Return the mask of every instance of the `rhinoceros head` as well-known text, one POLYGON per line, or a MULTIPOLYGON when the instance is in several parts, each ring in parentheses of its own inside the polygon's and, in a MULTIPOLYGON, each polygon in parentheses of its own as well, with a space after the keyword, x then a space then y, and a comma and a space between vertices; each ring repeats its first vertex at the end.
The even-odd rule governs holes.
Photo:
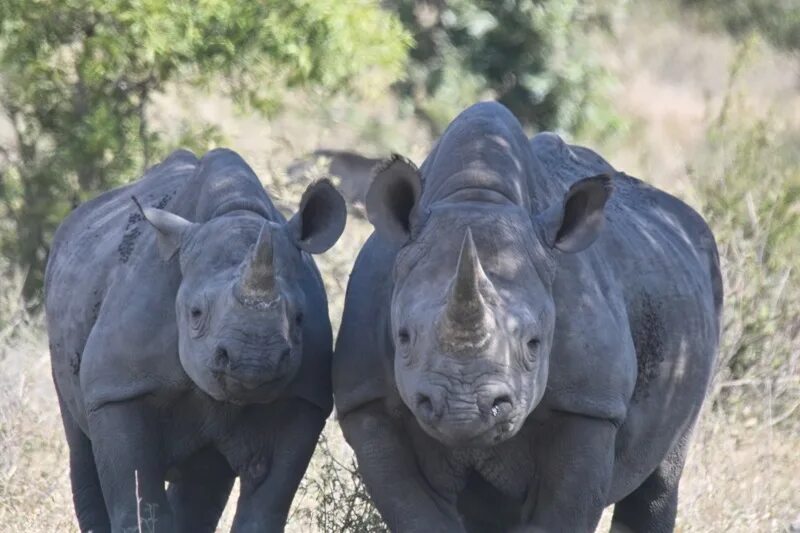
POLYGON ((552 287, 559 255, 581 251, 594 242, 604 221, 603 208, 609 193, 609 179, 603 176, 577 181, 559 202, 532 217, 528 208, 509 202, 432 202, 423 208, 418 204, 423 186, 418 171, 406 161, 398 158, 377 173, 367 198, 368 215, 378 234, 400 247, 395 260, 391 318, 395 350, 394 367, 396 385, 402 399, 426 432, 449 446, 483 447, 492 445, 514 436, 542 397, 546 388, 556 316, 552 287))
POLYGON ((216 399, 238 403, 265 402, 272 401, 295 375, 301 362, 304 325, 305 299, 301 284, 306 271, 302 252, 322 253, 334 244, 344 230, 346 211, 343 199, 328 181, 323 180, 309 186, 302 199, 299 210, 287 223, 268 221, 250 211, 234 211, 202 223, 192 223, 172 213, 154 208, 143 208, 143 215, 156 230, 158 246, 163 257, 168 258, 178 253, 182 278, 175 302, 181 363, 190 378, 203 390, 216 399))

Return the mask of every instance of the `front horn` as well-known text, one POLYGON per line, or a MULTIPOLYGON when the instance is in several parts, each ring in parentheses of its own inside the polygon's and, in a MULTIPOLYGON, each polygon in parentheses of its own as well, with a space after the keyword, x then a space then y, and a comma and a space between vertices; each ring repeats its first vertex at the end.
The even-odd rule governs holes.
POLYGON ((273 232, 269 222, 265 222, 262 227, 257 241, 245 261, 240 280, 237 285, 237 294, 244 302, 263 302, 272 301, 277 296, 277 287, 274 260, 274 253, 273 232))
POLYGON ((452 280, 448 290, 445 308, 445 322, 448 335, 454 341, 460 338, 473 337, 482 334, 486 321, 486 316, 488 312, 484 295, 493 291, 492 283, 483 270, 472 235, 471 230, 467 228, 460 252, 455 275, 452 280))

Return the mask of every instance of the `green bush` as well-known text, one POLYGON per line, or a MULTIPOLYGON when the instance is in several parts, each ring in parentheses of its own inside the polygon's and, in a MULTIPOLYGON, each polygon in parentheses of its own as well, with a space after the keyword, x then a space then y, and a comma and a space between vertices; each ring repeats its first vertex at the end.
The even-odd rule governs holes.
POLYGON ((399 93, 410 101, 417 114, 428 123, 434 134, 438 134, 460 110, 482 98, 495 97, 509 108, 528 127, 539 130, 560 130, 575 131, 589 124, 599 130, 613 118, 600 90, 608 76, 600 67, 587 33, 596 28, 610 28, 611 22, 627 3, 623 0, 588 1, 584 0, 514 0, 499 2, 488 0, 451 0, 443 2, 430 2, 418 0, 391 0, 385 4, 394 9, 415 40, 406 80, 396 86, 399 93))
MULTIPOLYGON (((701 210, 714 231, 720 250, 725 289, 724 326, 720 356, 719 384, 732 380, 755 386, 769 387, 777 402, 794 397, 800 385, 800 272, 797 265, 800 254, 800 158, 799 133, 783 126, 777 113, 763 119, 751 119, 731 92, 717 119, 709 130, 704 155, 691 170, 701 210)), ((727 391, 721 400, 732 399, 731 392, 727 391)))
POLYGON ((764 36, 774 46, 790 51, 800 51, 800 3, 795 0, 681 0, 682 5, 697 8, 708 23, 722 27, 735 37, 740 38, 752 32, 757 32, 764 36))
MULTIPOLYGON (((38 294, 47 248, 53 229, 72 207, 97 193, 134 178, 176 144, 163 139, 146 121, 151 98, 172 83, 212 86, 248 107, 267 113, 276 110, 287 87, 316 87, 325 95, 344 90, 375 91, 395 80, 403 71, 409 38, 395 18, 380 9, 376 0, 340 2, 333 0, 207 0, 203 2, 164 2, 157 0, 6 0, 0 3, 0 104, 13 133, 13 143, 0 147, 0 251, 27 272, 24 293, 29 298, 38 294)), ((188 129, 183 141, 191 143, 202 133, 213 135, 206 125, 188 129)))

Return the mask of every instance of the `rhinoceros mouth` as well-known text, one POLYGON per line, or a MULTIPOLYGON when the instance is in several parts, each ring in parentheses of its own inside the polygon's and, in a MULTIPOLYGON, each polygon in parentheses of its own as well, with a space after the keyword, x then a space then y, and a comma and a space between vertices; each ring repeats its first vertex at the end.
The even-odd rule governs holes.
POLYGON ((455 435, 440 424, 430 424, 418 419, 417 421, 421 428, 432 437, 448 447, 455 448, 487 448, 497 445, 514 436, 518 431, 516 415, 495 424, 491 425, 471 435, 455 435))
POLYGON ((265 381, 259 385, 245 384, 230 375, 222 374, 218 378, 222 391, 222 400, 237 405, 243 405, 257 403, 268 403, 276 399, 276 398, 285 387, 289 380, 284 376, 279 377, 265 381))
POLYGON ((210 366, 208 370, 220 389, 219 400, 235 404, 266 403, 273 401, 285 388, 293 378, 297 370, 290 363, 283 368, 271 370, 264 366, 244 369, 240 364, 237 368, 222 368, 210 366))

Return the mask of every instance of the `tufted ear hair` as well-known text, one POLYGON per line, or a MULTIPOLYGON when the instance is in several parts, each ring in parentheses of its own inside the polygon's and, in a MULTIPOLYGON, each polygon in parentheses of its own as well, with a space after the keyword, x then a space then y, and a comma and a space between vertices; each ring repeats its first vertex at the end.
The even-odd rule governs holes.
POLYGON ((289 234, 293 241, 300 249, 313 254, 323 253, 332 247, 337 241, 343 232, 346 224, 347 211, 345 202, 341 195, 329 180, 323 179, 309 185, 301 199, 298 211, 288 222, 289 234))
POLYGON ((417 208, 422 189, 422 183, 419 171, 414 163, 399 155, 395 154, 375 168, 375 175, 366 197, 366 207, 368 219, 373 225, 377 233, 391 242, 400 245, 404 244, 409 240, 411 233, 411 222, 417 208))
POLYGON ((195 225, 195 224, 175 214, 165 210, 151 207, 143 207, 135 196, 131 196, 133 201, 144 218, 156 230, 158 251, 160 255, 165 261, 171 259, 179 250, 187 231, 195 225))
POLYGON ((605 174, 582 179, 572 184, 561 203, 552 206, 536 217, 543 230, 546 246, 566 253, 575 253, 583 250, 590 246, 599 236, 605 221, 604 206, 612 191, 612 184, 609 176, 605 174))

